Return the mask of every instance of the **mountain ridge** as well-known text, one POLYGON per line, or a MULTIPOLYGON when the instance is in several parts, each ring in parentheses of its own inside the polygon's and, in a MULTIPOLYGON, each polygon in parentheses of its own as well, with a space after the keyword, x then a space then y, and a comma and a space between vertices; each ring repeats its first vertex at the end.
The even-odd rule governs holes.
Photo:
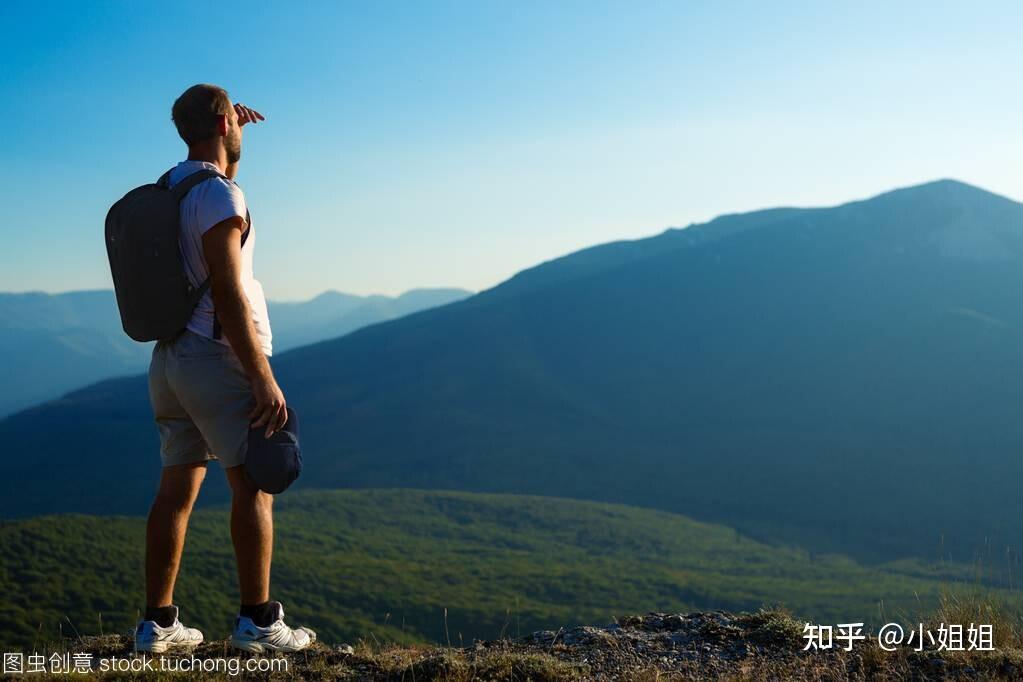
MULTIPOLYGON (((663 242, 637 260, 617 247, 586 263, 527 282, 359 330, 351 335, 276 355, 273 363, 291 403, 302 413, 309 466, 319 486, 374 487, 394 485, 553 495, 654 507, 734 526, 755 537, 875 560, 953 552, 961 559, 989 539, 1015 548, 1023 537, 1023 508, 1010 495, 1007 481, 1023 472, 1011 453, 1023 446, 1023 433, 1009 406, 1023 402, 1022 316, 1013 293, 1023 289, 1016 248, 1023 230, 1023 205, 939 181, 919 192, 819 209, 787 209, 727 220, 724 238, 663 242), (965 228, 1004 241, 1010 260, 987 260, 946 253, 932 235, 965 228), (851 519, 838 520, 805 513, 804 506, 836 504, 856 510, 851 519), (937 490, 964 508, 930 518, 937 490)), ((0 436, 38 457, 65 462, 60 428, 100 428, 116 443, 124 484, 107 503, 142 508, 153 474, 135 453, 155 448, 141 378, 102 390, 105 399, 83 396, 0 423, 0 436)), ((93 493, 67 490, 58 504, 89 510, 93 493)), ((71 463, 67 475, 90 476, 84 464, 71 463)), ((14 477, 31 491, 30 465, 14 477)), ((1 511, 44 509, 38 502, 15 508, 12 500, 1 511)), ((91 453, 100 443, 84 440, 91 453)))
POLYGON ((583 248, 524 269, 507 280, 479 293, 482 294, 505 293, 509 290, 521 292, 522 280, 547 276, 545 270, 551 266, 570 264, 587 273, 593 260, 602 261, 604 257, 611 254, 627 257, 631 251, 639 260, 643 257, 730 236, 736 232, 739 223, 738 231, 762 227, 815 212, 833 210, 854 210, 866 203, 896 201, 906 198, 948 201, 950 193, 964 197, 993 199, 1015 206, 1023 205, 1004 196, 952 178, 942 178, 935 180, 885 191, 863 199, 852 200, 833 205, 808 207, 782 206, 721 214, 705 222, 693 223, 680 227, 671 227, 651 236, 609 242, 583 248))

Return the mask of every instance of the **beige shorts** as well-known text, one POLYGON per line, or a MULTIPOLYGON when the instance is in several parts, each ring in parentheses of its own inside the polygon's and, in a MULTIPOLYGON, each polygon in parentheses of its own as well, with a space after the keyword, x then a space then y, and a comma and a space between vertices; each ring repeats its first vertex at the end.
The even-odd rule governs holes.
POLYGON ((249 428, 249 414, 256 404, 250 382, 231 346, 186 330, 175 339, 160 341, 154 346, 149 372, 149 388, 150 398, 161 441, 161 458, 164 467, 216 459, 224 469, 244 464, 249 428))

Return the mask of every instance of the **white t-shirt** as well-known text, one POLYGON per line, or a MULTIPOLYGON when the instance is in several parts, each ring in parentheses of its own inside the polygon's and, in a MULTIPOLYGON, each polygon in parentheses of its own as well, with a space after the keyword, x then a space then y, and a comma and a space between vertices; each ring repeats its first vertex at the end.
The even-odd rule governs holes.
MULTIPOLYGON (((234 216, 247 217, 247 211, 243 192, 234 181, 214 177, 204 181, 192 188, 180 205, 181 229, 179 240, 185 271, 192 284, 197 287, 210 275, 202 244, 202 234, 219 223, 234 216)), ((272 338, 266 302, 262 286, 253 276, 253 255, 256 238, 254 226, 250 222, 248 235, 241 249, 242 261, 241 282, 248 301, 258 339, 264 353, 269 357, 272 353, 272 338)), ((214 307, 211 292, 207 290, 197 305, 186 327, 193 332, 212 339, 214 327, 214 307)), ((206 168, 220 172, 216 165, 202 161, 185 160, 170 171, 169 181, 171 186, 193 173, 206 168)), ((230 345, 226 336, 222 332, 219 342, 230 345)))

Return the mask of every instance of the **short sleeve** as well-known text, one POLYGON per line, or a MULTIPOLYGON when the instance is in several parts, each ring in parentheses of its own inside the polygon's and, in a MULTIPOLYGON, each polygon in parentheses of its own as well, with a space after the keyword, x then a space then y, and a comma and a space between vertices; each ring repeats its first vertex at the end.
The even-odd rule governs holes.
POLYGON ((202 194, 199 198, 196 217, 200 236, 221 222, 235 216, 245 219, 247 214, 247 209, 243 192, 235 183, 221 178, 213 178, 201 184, 202 194))

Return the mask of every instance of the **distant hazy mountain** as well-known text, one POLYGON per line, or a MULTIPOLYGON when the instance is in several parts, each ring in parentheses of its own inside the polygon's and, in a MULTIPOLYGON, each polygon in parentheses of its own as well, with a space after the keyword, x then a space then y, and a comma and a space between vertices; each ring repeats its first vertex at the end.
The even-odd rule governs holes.
POLYGON ((112 291, 83 291, 54 295, 40 293, 0 294, 0 416, 57 396, 71 389, 113 376, 137 373, 146 367, 151 346, 136 343, 123 333, 112 291))
MULTIPOLYGON (((152 345, 136 343, 123 333, 112 290, 97 290, 52 295, 43 293, 0 294, 0 416, 56 397, 69 390, 111 377, 138 373, 147 369, 152 345)), ((467 297, 471 293, 458 289, 415 289, 398 297, 374 296, 357 296, 328 291, 309 301, 298 303, 269 303, 275 352, 343 335, 359 327, 467 297)))
MULTIPOLYGON (((939 181, 832 208, 777 210, 730 216, 642 240, 605 245, 540 265, 474 297, 280 355, 274 363, 290 402, 303 414, 305 473, 297 486, 403 486, 536 493, 630 503, 727 523, 759 537, 874 558, 955 553, 962 560, 976 547, 1012 563, 1023 542, 1023 418, 1023 205, 958 182, 939 181)), ((10 491, 0 502, 6 516, 56 511, 144 512, 157 472, 156 441, 142 377, 105 382, 0 422, 10 491)))
POLYGON ((355 296, 334 291, 328 291, 307 302, 295 303, 269 303, 275 353, 316 342, 341 336, 361 327, 388 320, 421 310, 446 304, 468 297, 472 292, 455 288, 412 289, 396 297, 378 295, 355 296))

